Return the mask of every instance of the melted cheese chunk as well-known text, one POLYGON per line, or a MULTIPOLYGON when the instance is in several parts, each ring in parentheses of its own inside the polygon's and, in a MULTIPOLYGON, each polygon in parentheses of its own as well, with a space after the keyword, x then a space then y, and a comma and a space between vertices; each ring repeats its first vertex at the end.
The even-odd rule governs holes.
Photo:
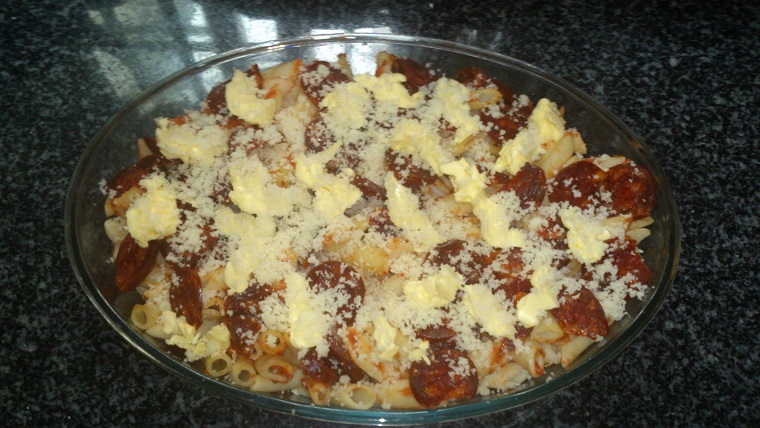
POLYGON ((202 166, 210 166, 214 161, 216 157, 225 153, 227 149, 227 142, 229 131, 218 125, 214 116, 203 115, 196 112, 191 112, 184 118, 185 122, 180 125, 173 121, 165 118, 156 119, 156 144, 163 155, 169 159, 179 159, 186 163, 202 166))
POLYGON ((441 170, 449 176, 455 189, 454 197, 457 202, 472 203, 474 215, 479 219, 481 228, 481 236, 491 246, 504 248, 519 247, 525 246, 525 238, 523 232, 517 229, 511 228, 511 223, 519 218, 519 201, 513 192, 502 192, 491 197, 487 196, 485 190, 486 186, 484 174, 479 173, 477 167, 464 159, 442 165, 441 170))
POLYGON ((327 315, 321 311, 310 291, 307 280, 300 274, 293 272, 286 279, 287 288, 285 298, 289 312, 288 319, 290 327, 290 343, 300 349, 315 347, 323 341, 329 330, 329 320, 327 315))
POLYGON ((480 173, 475 165, 471 164, 465 159, 460 159, 457 161, 445 164, 441 167, 441 171, 449 176, 455 189, 454 197, 457 202, 473 203, 479 199, 485 197, 485 192, 486 184, 484 174, 480 173))
POLYGON ((426 364, 430 364, 430 360, 427 356, 427 352, 429 349, 429 342, 426 340, 421 341, 419 346, 411 350, 408 354, 410 361, 425 360, 426 364))
POLYGON ((251 277, 254 271, 261 266, 263 262, 262 251, 258 250, 256 243, 246 243, 231 251, 229 258, 224 270, 224 276, 225 282, 229 288, 229 293, 232 294, 243 292, 248 288, 251 277))
POLYGON ((439 273, 427 277, 421 280, 406 281, 403 286, 403 292, 414 305, 420 307, 431 307, 436 308, 444 306, 453 301, 457 292, 464 283, 464 278, 450 266, 443 265, 439 273))
POLYGON ((164 333, 171 335, 166 341, 168 344, 177 346, 185 350, 186 359, 192 362, 211 355, 218 352, 224 352, 230 347, 230 336, 227 327, 223 324, 219 324, 211 328, 203 335, 199 334, 193 326, 189 324, 182 318, 177 317, 176 313, 170 310, 162 311, 159 321, 162 323, 164 333))
POLYGON ((337 143, 326 150, 310 157, 306 157, 303 153, 299 154, 296 160, 296 177, 306 187, 315 191, 314 205, 323 216, 326 221, 330 221, 343 214, 344 211, 354 205, 362 196, 361 191, 350 183, 349 179, 353 174, 352 169, 344 169, 339 177, 328 173, 325 169, 325 164, 333 158, 341 144, 337 143))
POLYGON ((395 343, 397 334, 396 328, 391 325, 388 321, 381 313, 377 313, 373 321, 374 328, 373 337, 375 341, 379 355, 378 355, 381 360, 392 361, 393 359, 400 349, 398 345, 395 343))
POLYGON ((465 285, 463 301, 469 313, 473 316, 486 332, 495 337, 507 337, 513 340, 516 331, 514 325, 516 320, 514 314, 504 307, 504 300, 493 294, 490 288, 480 284, 465 285))
POLYGON ((507 201, 505 196, 510 194, 514 197, 514 192, 504 192, 490 197, 482 197, 476 200, 473 204, 473 212, 477 216, 481 223, 481 233, 484 240, 491 246, 503 248, 524 247, 526 242, 523 231, 515 228, 511 228, 512 221, 516 220, 515 214, 519 205, 519 199, 516 203, 512 200, 507 201))
POLYGON ((392 149, 399 152, 413 155, 418 157, 427 163, 436 174, 442 174, 440 168, 442 164, 450 162, 454 160, 453 156, 440 146, 440 138, 435 128, 427 125, 416 119, 401 119, 395 127, 390 140, 390 145, 392 149))
POLYGON ((267 169, 258 158, 254 156, 245 161, 233 162, 230 168, 230 181, 233 189, 229 194, 230 200, 238 206, 241 210, 251 214, 270 216, 286 216, 293 210, 295 204, 308 200, 306 193, 297 186, 285 187, 280 187, 274 183, 272 178, 267 169))
POLYGON ((477 117, 470 114, 470 109, 469 105, 470 97, 470 90, 465 86, 455 80, 443 77, 436 82, 432 98, 429 103, 432 114, 441 118, 456 128, 454 139, 454 144, 459 144, 480 131, 481 127, 481 123, 477 117))
POLYGON ((540 321, 545 318, 548 310, 560 307, 556 297, 558 293, 557 286, 558 282, 557 271, 546 265, 541 265, 535 269, 531 277, 531 282, 532 288, 531 292, 521 298, 518 302, 516 307, 517 311, 517 318, 521 323, 527 327, 533 327, 539 324, 540 321))
POLYGON ((332 91, 326 94, 320 104, 320 107, 326 109, 325 116, 325 120, 334 124, 336 128, 343 129, 358 130, 367 124, 367 119, 372 103, 371 95, 359 83, 353 82, 338 84, 332 91))
POLYGON ((427 217, 419 208, 419 198, 410 190, 397 181, 392 172, 390 172, 386 175, 385 182, 385 187, 388 199, 387 203, 389 216, 392 222, 397 226, 402 229, 405 235, 412 243, 416 252, 423 252, 428 251, 442 241, 441 238, 431 222, 427 217))
POLYGON ((550 141, 558 141, 564 134, 564 122, 555 103, 544 98, 539 101, 529 117, 527 127, 522 130, 511 140, 502 147, 493 169, 497 172, 507 171, 511 174, 515 174, 527 163, 537 160, 545 151, 545 144, 550 141))
POLYGON ((243 212, 237 213, 233 212, 231 208, 227 207, 221 207, 215 217, 215 225, 218 231, 228 236, 240 239, 245 239, 257 237, 270 237, 274 235, 276 228, 275 222, 271 216, 254 216, 243 212))
POLYGON ((568 246, 573 255, 578 261, 588 264, 599 261, 602 257, 608 245, 605 241, 609 240, 614 236, 619 235, 620 231, 614 229, 619 229, 612 225, 607 225, 600 219, 585 215, 576 206, 571 208, 560 210, 559 214, 562 221, 568 230, 567 234, 568 246))
POLYGON ((386 73, 378 77, 368 74, 360 74, 354 76, 354 80, 364 88, 372 93, 376 101, 380 103, 386 103, 398 108, 415 108, 423 99, 423 94, 418 92, 411 96, 407 89, 401 84, 408 79, 403 74, 395 73, 386 73))
POLYGON ((163 175, 156 174, 145 178, 140 181, 140 186, 147 191, 136 199, 126 212, 127 228, 130 234, 141 247, 148 247, 149 241, 164 238, 174 233, 180 223, 180 213, 176 203, 176 196, 170 184, 163 175))
POLYGON ((243 72, 239 70, 235 70, 232 80, 225 86, 225 95, 229 112, 252 124, 263 126, 269 125, 273 120, 277 107, 275 99, 264 99, 268 91, 258 88, 255 78, 250 78, 243 72))

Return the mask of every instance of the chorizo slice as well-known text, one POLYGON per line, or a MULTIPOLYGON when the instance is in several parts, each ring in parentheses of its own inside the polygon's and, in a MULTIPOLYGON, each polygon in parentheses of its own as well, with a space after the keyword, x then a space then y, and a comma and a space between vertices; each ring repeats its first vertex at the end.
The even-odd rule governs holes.
POLYGON ((617 214, 631 214, 634 220, 649 216, 655 202, 655 193, 654 180, 647 169, 636 167, 629 162, 614 166, 608 170, 601 188, 611 193, 611 209, 617 214))
POLYGON ((364 197, 369 198, 379 198, 385 200, 387 197, 385 188, 377 184, 365 177, 356 173, 350 178, 351 184, 357 187, 362 193, 364 197))
POLYGON ((232 80, 228 79, 212 88, 206 98, 206 108, 208 113, 215 114, 225 115, 229 113, 226 100, 226 85, 232 80))
MULTIPOLYGON (((594 265, 597 265, 609 260, 616 269, 615 275, 609 272, 605 272, 601 279, 599 277, 598 288, 604 289, 610 286, 612 282, 618 279, 626 277, 626 286, 629 288, 640 284, 645 285, 649 282, 651 275, 651 271, 638 251, 636 241, 627 236, 622 241, 618 239, 612 240, 605 254, 601 260, 594 265)), ((588 281, 594 281, 594 276, 592 270, 584 266, 581 272, 581 277, 588 281)))
POLYGON ((138 185, 141 180, 155 171, 165 171, 165 168, 159 156, 152 154, 142 158, 135 163, 123 169, 117 173, 108 185, 108 189, 115 191, 114 198, 118 197, 131 188, 138 185))
POLYGON ((352 382, 358 382, 367 378, 366 374, 352 359, 349 352, 345 347, 342 340, 341 340, 333 334, 327 336, 329 347, 328 359, 329 358, 336 363, 340 373, 348 375, 352 382))
POLYGON ((325 124, 321 115, 318 115, 306 126, 304 143, 308 153, 318 153, 332 146, 336 141, 335 137, 329 130, 325 124))
MULTIPOLYGON (((307 126, 305 131, 304 142, 307 152, 312 154, 321 152, 329 148, 336 143, 335 135, 327 128, 321 115, 317 115, 307 126)), ((345 145, 341 146, 334 158, 327 162, 325 166, 326 170, 331 173, 336 174, 343 168, 355 168, 361 160, 358 155, 359 145, 352 142, 345 145)))
POLYGON ((416 331, 416 336, 421 339, 433 343, 433 342, 450 341, 457 335, 456 331, 450 328, 449 328, 445 324, 441 325, 434 325, 423 328, 416 331))
POLYGON ((174 272, 176 279, 172 281, 169 292, 171 309, 180 316, 184 316, 187 323, 197 328, 199 328, 203 322, 202 309, 203 309, 202 296, 202 284, 197 269, 181 266, 174 266, 174 272))
POLYGON ((557 215, 546 218, 547 224, 539 228, 536 232, 537 237, 545 242, 549 243, 555 250, 568 250, 567 237, 567 229, 562 222, 561 218, 557 215))
POLYGON ((535 210, 540 206, 546 194, 547 189, 546 182, 546 178, 543 170, 537 166, 527 163, 515 174, 509 177, 504 186, 498 191, 513 191, 519 199, 521 208, 526 209, 532 208, 535 210))
POLYGON ((183 249, 184 247, 179 240, 180 231, 178 231, 166 240, 166 253, 173 254, 176 264, 193 268, 197 267, 200 260, 203 255, 211 253, 218 243, 219 239, 217 235, 212 232, 211 225, 211 220, 200 227, 200 245, 194 250, 183 249))
POLYGON ((491 114, 486 110, 481 110, 479 116, 486 128, 486 133, 499 147, 516 137, 520 130, 526 126, 528 119, 533 108, 532 104, 527 106, 514 108, 510 105, 509 107, 504 107, 500 102, 499 107, 500 114, 491 114))
POLYGON ((318 264, 310 270, 307 275, 307 280, 312 290, 318 293, 330 290, 335 290, 348 296, 348 301, 338 309, 338 318, 342 320, 347 325, 351 325, 355 319, 356 313, 363 302, 365 291, 364 281, 358 271, 350 265, 339 261, 328 261, 318 264))
POLYGON ((563 294, 565 298, 558 308, 550 310, 557 320, 562 330, 566 333, 581 336, 586 336, 594 340, 598 337, 606 337, 609 333, 609 328, 603 308, 592 292, 587 288, 583 287, 580 291, 574 295, 563 294))
POLYGON ((319 357, 315 348, 310 348, 301 360, 299 366, 307 376, 322 383, 329 385, 334 385, 339 381, 340 375, 337 368, 329 358, 323 357, 319 357))
POLYGON ((456 272, 463 276, 466 284, 472 284, 477 283, 480 279, 481 273, 485 265, 483 258, 475 252, 467 249, 465 240, 450 240, 435 247, 428 255, 428 260, 436 265, 448 265, 454 268, 456 272))
POLYGON ((421 360, 413 362, 410 369, 409 380, 412 393, 416 400, 423 406, 427 408, 433 408, 446 401, 454 399, 463 399, 472 398, 477 391, 478 379, 476 367, 466 353, 457 349, 439 349, 434 354, 429 364, 421 360))
POLYGON ((348 351, 344 346, 341 340, 333 334, 327 336, 329 347, 328 355, 325 357, 318 357, 315 347, 308 350, 300 365, 305 373, 314 379, 326 384, 332 385, 338 382, 340 376, 348 375, 352 382, 358 382, 367 378, 366 373, 359 367, 355 364, 348 351))
POLYGON ((304 92, 315 105, 318 107, 324 97, 325 90, 333 87, 338 84, 343 83, 350 82, 352 79, 339 68, 334 67, 329 63, 325 61, 315 61, 304 66, 304 72, 299 75, 299 81, 304 92), (327 73, 321 71, 326 69, 327 73))
POLYGON ((431 184, 436 181, 437 177, 435 173, 423 167, 414 164, 411 156, 401 154, 389 149, 385 155, 385 163, 386 169, 393 172, 395 178, 401 182, 404 186, 410 188, 418 194, 423 186, 431 184))
POLYGON ((257 335, 261 329, 262 325, 259 321, 252 317, 235 315, 235 316, 222 317, 221 321, 228 329, 230 336, 230 350, 242 356, 250 357, 253 353, 257 335))
POLYGON ((391 71, 394 73, 398 73, 403 74, 407 78, 406 82, 401 83, 406 87, 410 94, 414 94, 419 92, 420 88, 433 82, 438 79, 423 65, 415 61, 408 58, 395 57, 395 59, 391 65, 391 71))
POLYGON ((223 306, 226 314, 231 316, 235 315, 250 316, 257 316, 260 312, 259 303, 270 295, 275 291, 268 285, 261 285, 256 283, 250 285, 247 289, 242 292, 229 295, 225 298, 223 306))
POLYGON ((503 291, 508 299, 515 303, 523 296, 529 293, 532 287, 529 279, 524 273, 525 265, 522 250, 516 248, 506 250, 500 250, 492 261, 490 267, 492 274, 497 280, 499 284, 495 291, 503 291))
POLYGON ((571 164, 559 171, 554 178, 554 181, 548 194, 549 201, 554 203, 567 202, 571 205, 581 209, 585 209, 600 201, 599 193, 601 189, 601 186, 605 179, 605 173, 599 166, 588 160, 583 160, 571 164))
POLYGON ((151 272, 155 264, 159 250, 158 241, 150 241, 148 247, 144 248, 139 245, 130 234, 127 234, 120 245, 118 253, 115 262, 115 284, 120 292, 127 292, 135 289, 151 272))

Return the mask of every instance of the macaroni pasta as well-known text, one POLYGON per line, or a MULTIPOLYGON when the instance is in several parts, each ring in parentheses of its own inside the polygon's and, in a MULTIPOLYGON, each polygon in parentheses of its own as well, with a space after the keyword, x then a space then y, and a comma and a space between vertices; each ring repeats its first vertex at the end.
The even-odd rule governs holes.
POLYGON ((354 408, 433 408, 473 397, 515 389, 556 363, 568 367, 585 349, 608 334, 610 324, 625 316, 625 300, 643 296, 650 275, 636 244, 648 236, 654 197, 653 180, 647 171, 621 155, 589 157, 580 132, 565 127, 562 109, 548 99, 530 100, 477 68, 467 67, 454 77, 442 76, 409 59, 382 52, 375 74, 354 74, 344 54, 335 63, 294 61, 262 71, 255 65, 213 88, 198 109, 173 118, 158 118, 155 135, 138 139, 139 161, 116 174, 107 187, 105 231, 114 244, 115 284, 123 292, 138 290, 144 301, 132 309, 133 325, 184 350, 187 361, 202 360, 207 374, 253 391, 307 394, 316 405, 354 408))

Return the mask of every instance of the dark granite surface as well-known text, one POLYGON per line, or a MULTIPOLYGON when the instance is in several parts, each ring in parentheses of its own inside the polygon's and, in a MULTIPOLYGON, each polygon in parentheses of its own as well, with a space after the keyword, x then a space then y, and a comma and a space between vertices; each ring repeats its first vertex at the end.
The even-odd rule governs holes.
POLYGON ((286 2, 185 0, 73 1, 38 1, 0 3, 0 74, 2 150, 6 160, 2 182, 0 266, 1 294, 0 424, 14 426, 64 425, 69 426, 133 425, 190 426, 331 426, 247 407, 208 394, 169 375, 130 347, 102 319, 75 281, 63 242, 63 200, 75 165, 88 140, 126 101, 161 78, 202 58, 250 43, 335 30, 375 30, 453 40, 511 55, 556 73, 598 99, 643 136, 671 179, 683 222, 683 255, 671 294, 651 324, 629 348, 602 369, 544 402, 507 412, 451 424, 456 427, 503 426, 520 417, 527 426, 632 426, 749 425, 760 420, 758 313, 758 201, 760 66, 760 9, 751 2, 672 2, 632 1, 593 5, 600 2, 486 1, 408 2, 354 1, 286 2))

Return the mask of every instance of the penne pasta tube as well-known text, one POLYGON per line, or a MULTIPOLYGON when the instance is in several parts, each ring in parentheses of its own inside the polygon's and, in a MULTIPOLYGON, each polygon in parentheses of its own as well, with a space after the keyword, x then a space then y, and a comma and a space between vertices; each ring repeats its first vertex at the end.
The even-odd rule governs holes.
POLYGON ((526 348, 525 351, 517 353, 515 357, 515 362, 528 371, 532 377, 541 377, 544 373, 544 349, 534 342, 525 341, 526 348))
POLYGON ((145 333, 152 337, 165 340, 171 338, 171 333, 166 333, 164 330, 162 325, 157 324, 152 327, 146 330, 145 329, 145 333))
POLYGON ((249 356, 252 360, 256 360, 263 356, 264 354, 260 344, 256 341, 254 343, 249 356))
POLYGON ((287 383, 293 378, 295 370, 294 366, 278 355, 268 355, 266 354, 255 360, 253 364, 258 374, 262 377, 276 383, 287 383))
POLYGON ((390 262, 386 251, 376 246, 370 245, 363 242, 358 245, 352 246, 348 251, 346 246, 336 245, 330 247, 331 250, 338 254, 341 261, 361 269, 371 274, 380 276, 388 274, 390 262))
POLYGON ((345 341, 345 346, 354 363, 368 375, 379 382, 397 376, 397 368, 390 364, 377 360, 378 351, 370 334, 364 331, 358 331, 353 329, 349 329, 349 340, 345 341))
POLYGON ((218 309, 214 308, 203 308, 202 313, 203 318, 211 321, 218 322, 220 321, 222 317, 221 313, 218 309))
POLYGON ((565 368, 569 368, 573 361, 586 349, 595 341, 585 336, 577 336, 568 342, 560 346, 561 360, 561 365, 565 368))
POLYGON ((631 222, 629 226, 630 229, 644 228, 652 224, 653 224, 654 220, 651 216, 643 218, 639 219, 638 219, 631 222))
POLYGON ((301 382, 303 378, 303 374, 300 369, 295 371, 292 378, 287 383, 281 383, 275 382, 262 376, 257 377, 250 387, 251 391, 262 392, 277 392, 294 390, 301 387, 301 382))
POLYGON ((530 335, 533 340, 540 343, 554 343, 562 339, 565 335, 556 319, 553 316, 549 315, 544 320, 534 327, 530 335))
POLYGON ((545 176, 548 178, 554 177, 561 168, 564 163, 574 155, 574 145, 573 141, 574 135, 578 133, 574 131, 568 131, 558 140, 548 142, 545 148, 546 152, 535 164, 543 169, 545 176))
POLYGON ((252 361, 246 358, 238 356, 237 360, 233 363, 229 373, 232 383, 238 386, 244 387, 248 387, 252 386, 259 376, 257 374, 252 361))
POLYGON ((124 218, 118 217, 112 217, 104 222, 104 227, 107 236, 112 243, 117 249, 127 234, 126 226, 124 218))
POLYGON ((523 367, 517 363, 508 363, 503 366, 497 368, 491 373, 483 377, 479 384, 479 388, 502 390, 506 390, 518 387, 521 384, 531 377, 531 374, 523 367))
POLYGON ((287 347, 288 343, 283 334, 273 330, 267 330, 260 333, 258 339, 258 343, 261 349, 265 354, 274 355, 279 355, 283 353, 287 347))
POLYGON ((627 236, 639 243, 646 238, 651 235, 651 231, 646 228, 638 228, 636 229, 631 229, 626 232, 627 236))
POLYGON ((613 167, 626 162, 628 160, 623 156, 601 156, 594 159, 594 163, 602 169, 606 171, 613 167))
POLYGON ((321 382, 311 379, 304 379, 303 382, 308 392, 310 397, 315 405, 322 406, 327 406, 330 402, 331 394, 329 386, 321 382))
POLYGON ((479 88, 471 91, 469 104, 470 110, 479 110, 490 105, 498 103, 504 96, 495 88, 479 88))
POLYGON ((137 148, 138 158, 141 159, 152 154, 152 152, 149 147, 148 145, 143 138, 139 138, 137 142, 137 148))
POLYGON ((346 385, 338 385, 334 393, 331 395, 330 402, 351 409, 366 410, 373 407, 377 400, 377 393, 367 385, 363 384, 350 384, 346 385))
POLYGON ((204 361, 204 366, 208 374, 213 377, 220 377, 229 373, 233 365, 232 359, 225 353, 218 352, 206 357, 204 361))
POLYGON ((134 306, 131 312, 131 321, 139 328, 143 330, 148 330, 155 326, 160 315, 160 311, 156 305, 149 303, 144 304, 138 304, 134 306))
POLYGON ((134 200, 144 192, 139 186, 134 186, 115 198, 108 198, 105 204, 105 212, 107 217, 115 215, 124 218, 128 209, 134 200))
POLYGON ((400 379, 395 381, 379 383, 375 386, 378 394, 378 400, 383 407, 389 407, 395 409, 419 409, 423 407, 420 404, 414 397, 410 387, 408 379, 400 379))
POLYGON ((228 289, 228 288, 224 280, 224 268, 221 267, 205 273, 201 278, 204 291, 208 292, 215 291, 223 291, 228 289))

